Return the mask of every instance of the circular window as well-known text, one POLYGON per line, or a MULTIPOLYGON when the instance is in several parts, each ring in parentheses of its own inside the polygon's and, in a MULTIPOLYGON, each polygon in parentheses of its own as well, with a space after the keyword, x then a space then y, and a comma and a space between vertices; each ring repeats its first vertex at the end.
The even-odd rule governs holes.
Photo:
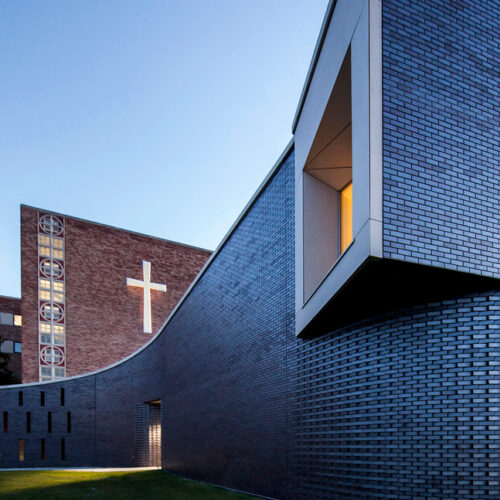
POLYGON ((46 364, 57 365, 61 365, 64 361, 64 353, 62 349, 58 347, 47 346, 41 349, 40 356, 41 360, 46 364))
POLYGON ((42 259, 39 266, 41 274, 45 277, 52 278, 61 278, 64 272, 64 268, 62 262, 55 260, 51 261, 50 259, 42 259))
POLYGON ((40 308, 40 313, 43 319, 47 321, 54 321, 58 322, 62 320, 64 316, 64 312, 61 306, 57 304, 43 303, 40 308))
POLYGON ((63 230, 63 225, 62 220, 58 217, 51 215, 46 215, 41 217, 39 222, 39 226, 42 232, 50 234, 58 235, 62 234, 63 230))

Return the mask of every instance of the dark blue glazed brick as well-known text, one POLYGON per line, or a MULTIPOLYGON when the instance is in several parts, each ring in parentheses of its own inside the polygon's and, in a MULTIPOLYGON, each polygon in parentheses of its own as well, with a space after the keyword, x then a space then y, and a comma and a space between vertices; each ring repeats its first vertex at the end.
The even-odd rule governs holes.
POLYGON ((498 90, 499 2, 470 0, 457 2, 440 0, 383 0, 383 103, 384 257, 415 262, 496 277, 500 276, 500 240, 499 177, 498 90))

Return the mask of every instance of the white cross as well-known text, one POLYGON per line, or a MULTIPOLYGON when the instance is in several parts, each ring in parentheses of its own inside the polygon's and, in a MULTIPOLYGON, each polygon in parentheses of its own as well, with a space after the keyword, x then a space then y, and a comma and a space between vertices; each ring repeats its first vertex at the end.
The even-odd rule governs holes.
POLYGON ((166 285, 163 284, 151 283, 151 263, 143 260, 143 281, 130 278, 127 278, 127 286, 144 287, 144 301, 143 324, 144 333, 152 333, 151 308, 151 290, 155 290, 163 292, 166 292, 166 285))

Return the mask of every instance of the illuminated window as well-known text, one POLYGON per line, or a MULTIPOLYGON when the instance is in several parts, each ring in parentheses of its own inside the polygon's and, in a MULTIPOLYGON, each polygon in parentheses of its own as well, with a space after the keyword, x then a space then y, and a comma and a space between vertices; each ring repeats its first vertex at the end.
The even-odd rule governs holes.
POLYGON ((41 235, 39 237, 39 241, 40 245, 50 246, 50 238, 49 236, 41 235))
POLYGON ((51 298, 51 296, 50 291, 41 290, 40 293, 40 299, 43 300, 50 300, 51 298))
POLYGON ((63 251, 61 250, 53 249, 53 258, 59 259, 63 259, 63 251))
POLYGON ((61 238, 53 237, 52 246, 55 248, 62 249, 63 247, 63 241, 65 241, 61 238))
POLYGON ((50 248, 48 247, 41 246, 39 249, 39 255, 47 257, 50 257, 50 248))
POLYGON ((65 291, 64 290, 64 283, 62 282, 54 281, 53 283, 53 287, 54 291, 61 292, 65 291))
POLYGON ((56 302, 63 302, 64 300, 64 295, 61 293, 54 293, 53 296, 53 300, 56 302))
POLYGON ((64 332, 64 326, 60 325, 53 325, 53 330, 55 334, 63 334, 64 332))
POLYGON ((40 282, 40 288, 43 289, 50 290, 50 281, 46 279, 42 279, 41 277, 40 282))
POLYGON ((42 322, 40 324, 40 331, 44 333, 50 333, 51 331, 51 327, 50 323, 46 323, 42 322))
POLYGON ((20 315, 14 315, 14 325, 17 326, 22 326, 22 316, 20 315))
POLYGON ((340 191, 340 253, 344 252, 352 241, 353 233, 352 202, 352 182, 340 191))

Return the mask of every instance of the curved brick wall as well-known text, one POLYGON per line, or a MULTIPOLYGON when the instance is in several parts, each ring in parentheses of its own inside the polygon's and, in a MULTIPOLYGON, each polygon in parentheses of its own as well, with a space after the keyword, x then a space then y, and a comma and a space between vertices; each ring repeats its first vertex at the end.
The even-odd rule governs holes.
POLYGON ((296 414, 298 498, 428 498, 473 499, 498 498, 500 494, 500 292, 476 296, 465 297, 402 311, 299 344, 295 361, 297 392, 296 414))

